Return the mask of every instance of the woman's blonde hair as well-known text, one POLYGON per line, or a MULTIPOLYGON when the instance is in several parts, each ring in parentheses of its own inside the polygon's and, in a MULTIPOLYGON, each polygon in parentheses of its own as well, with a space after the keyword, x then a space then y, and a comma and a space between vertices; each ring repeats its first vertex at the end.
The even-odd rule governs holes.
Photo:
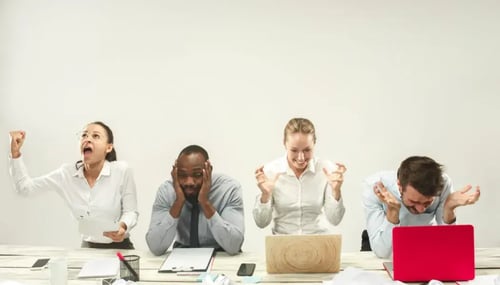
POLYGON ((309 120, 305 118, 291 118, 285 127, 284 132, 284 141, 282 142, 286 143, 287 135, 295 133, 310 134, 313 136, 313 142, 316 143, 316 137, 315 128, 312 122, 309 120))

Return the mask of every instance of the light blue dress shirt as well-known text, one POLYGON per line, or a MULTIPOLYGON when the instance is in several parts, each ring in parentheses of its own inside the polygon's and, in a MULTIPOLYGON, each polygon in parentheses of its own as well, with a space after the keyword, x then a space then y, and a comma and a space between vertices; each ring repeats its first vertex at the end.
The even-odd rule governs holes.
POLYGON ((383 171, 375 174, 365 179, 363 186, 363 204, 366 220, 366 227, 369 237, 372 250, 379 258, 387 258, 391 256, 392 252, 392 229, 397 226, 416 225, 444 224, 443 217, 443 210, 446 199, 452 191, 452 183, 450 178, 445 173, 443 176, 444 188, 440 196, 437 196, 429 207, 421 214, 413 214, 402 204, 399 214, 400 224, 396 225, 388 221, 386 217, 386 205, 378 199, 373 190, 375 183, 381 181, 387 190, 391 193, 401 202, 401 198, 397 182, 397 171, 383 171))
MULTIPOLYGON (((242 191, 241 185, 235 180, 227 176, 219 174, 212 174, 212 184, 208 194, 208 198, 217 212, 208 220, 200 209, 198 233, 199 237, 200 247, 211 247, 218 248, 220 247, 230 254, 235 254, 240 251, 244 238, 244 213, 242 191)), ((149 229, 146 235, 146 241, 152 253, 156 255, 161 255, 165 253, 176 238, 176 241, 184 245, 189 245, 190 241, 190 229, 191 211, 192 207, 190 203, 186 201, 183 207, 179 218, 171 217, 170 210, 176 198, 176 194, 171 181, 165 181, 159 188, 152 210, 152 215, 149 229)))

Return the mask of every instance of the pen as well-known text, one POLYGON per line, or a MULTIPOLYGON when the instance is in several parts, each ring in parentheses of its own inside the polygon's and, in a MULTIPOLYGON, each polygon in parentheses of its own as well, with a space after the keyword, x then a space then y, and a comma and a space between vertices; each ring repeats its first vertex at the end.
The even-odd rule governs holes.
POLYGON ((213 268, 213 265, 215 260, 215 256, 214 255, 211 259, 210 264, 210 268, 209 266, 208 272, 211 272, 213 268))
POLYGON ((178 276, 199 276, 200 274, 200 272, 192 271, 180 271, 175 274, 178 276))
POLYGON ((133 275, 135 280, 138 281, 139 279, 139 278, 136 271, 131 267, 129 263, 128 263, 120 252, 117 252, 117 255, 120 260, 128 269, 132 274, 133 275))

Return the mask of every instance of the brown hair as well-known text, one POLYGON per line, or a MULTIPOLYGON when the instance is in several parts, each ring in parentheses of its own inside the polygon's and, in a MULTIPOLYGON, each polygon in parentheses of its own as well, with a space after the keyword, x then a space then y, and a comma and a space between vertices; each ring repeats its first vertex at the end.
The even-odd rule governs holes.
POLYGON ((421 194, 427 197, 440 195, 444 186, 442 170, 443 166, 432 159, 424 156, 413 156, 404 160, 399 167, 397 174, 398 179, 403 190, 404 190, 407 185, 411 185, 413 187, 421 194))
POLYGON ((316 137, 315 128, 313 124, 310 120, 303 118, 293 118, 288 121, 288 122, 284 129, 284 141, 282 142, 286 143, 287 135, 295 133, 310 134, 313 136, 313 142, 316 143, 316 137))

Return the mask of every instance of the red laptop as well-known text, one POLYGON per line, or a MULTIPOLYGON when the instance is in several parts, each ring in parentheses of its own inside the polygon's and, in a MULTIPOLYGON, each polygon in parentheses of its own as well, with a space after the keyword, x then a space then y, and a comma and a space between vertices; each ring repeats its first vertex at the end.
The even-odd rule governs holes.
POLYGON ((461 281, 474 279, 475 275, 474 242, 474 230, 472 225, 429 225, 425 226, 402 226, 393 228, 393 263, 384 262, 384 266, 390 275, 394 280, 410 282, 437 280, 444 281, 461 281))

